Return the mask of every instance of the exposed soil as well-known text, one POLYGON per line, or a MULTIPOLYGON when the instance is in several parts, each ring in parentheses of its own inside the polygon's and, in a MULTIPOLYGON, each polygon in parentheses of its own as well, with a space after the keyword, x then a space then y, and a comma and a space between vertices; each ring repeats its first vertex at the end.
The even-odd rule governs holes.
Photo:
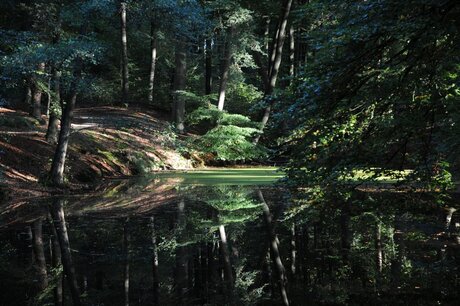
POLYGON ((26 113, 0 107, 0 185, 4 189, 0 193, 0 198, 5 197, 6 189, 10 198, 38 196, 88 189, 103 178, 116 178, 137 175, 152 171, 168 169, 193 169, 192 161, 179 154, 182 141, 176 138, 164 116, 154 111, 137 108, 98 107, 96 108, 81 108, 76 110, 72 126, 72 132, 66 165, 67 188, 63 190, 48 188, 46 184, 55 146, 48 144, 45 140, 47 123, 41 124, 26 113))

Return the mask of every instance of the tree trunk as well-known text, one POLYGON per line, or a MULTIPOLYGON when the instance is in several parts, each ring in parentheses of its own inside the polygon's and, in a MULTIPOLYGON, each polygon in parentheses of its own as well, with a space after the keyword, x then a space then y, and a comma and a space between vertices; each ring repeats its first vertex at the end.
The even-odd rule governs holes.
POLYGON ((81 72, 79 68, 78 68, 74 75, 74 79, 71 85, 71 98, 67 103, 64 110, 62 115, 61 126, 58 143, 55 152, 53 159, 50 177, 52 184, 58 186, 62 186, 64 183, 64 170, 67 152, 71 129, 71 122, 73 117, 73 113, 75 106, 77 98, 78 88, 78 84, 81 72))
POLYGON ((129 306, 130 302, 129 298, 130 280, 130 254, 129 250, 130 238, 130 234, 129 230, 128 225, 129 220, 127 220, 124 225, 123 230, 124 228, 123 237, 123 246, 124 268, 123 272, 124 271, 123 275, 124 281, 124 304, 125 306, 129 306))
MULTIPOLYGON (((41 107, 42 91, 39 85, 36 77, 34 77, 32 87, 33 85, 33 90, 32 99, 33 97, 32 104, 32 108, 33 106, 32 112, 32 116, 37 119, 41 121, 41 107)), ((38 73, 43 73, 45 70, 45 63, 40 63, 38 67, 38 73)))
POLYGON ((54 226, 56 230, 61 252, 61 257, 65 275, 69 286, 74 306, 78 306, 82 305, 81 302, 80 297, 75 270, 72 259, 70 244, 67 229, 64 210, 63 205, 64 199, 56 199, 50 208, 50 212, 52 217, 54 226))
POLYGON ((121 2, 120 5, 121 29, 121 35, 122 57, 121 63, 122 65, 122 82, 121 94, 122 96, 121 103, 124 107, 128 105, 129 85, 128 57, 127 39, 126 16, 126 8, 127 4, 125 2, 121 2))
POLYGON ((270 212, 269 208, 264 198, 261 190, 258 190, 258 197, 262 204, 263 213, 265 218, 266 223, 270 240, 270 255, 272 259, 277 273, 278 279, 278 283, 282 299, 283 305, 288 306, 289 302, 286 288, 287 282, 286 271, 281 258, 279 250, 279 241, 274 229, 273 224, 272 216, 270 212))
POLYGON ((59 119, 58 112, 61 107, 60 88, 60 81, 61 73, 54 68, 53 75, 53 85, 54 99, 52 99, 49 120, 48 125, 47 132, 45 137, 47 142, 51 144, 56 144, 58 139, 59 125, 59 119))
POLYGON ((378 222, 376 225, 375 239, 376 257, 376 267, 379 274, 382 272, 383 266, 383 252, 381 236, 381 226, 378 222))
POLYGON ((226 280, 228 290, 227 290, 230 295, 232 291, 234 283, 233 274, 230 258, 228 243, 224 225, 219 225, 219 233, 221 242, 220 245, 223 257, 224 263, 224 270, 225 282, 226 280))
POLYGON ((158 260, 158 252, 157 248, 156 235, 154 218, 153 215, 150 219, 151 232, 152 246, 152 267, 153 289, 153 305, 159 305, 159 273, 158 269, 159 265, 158 260))
POLYGON ((33 237, 33 248, 35 256, 35 266, 37 274, 38 280, 38 289, 41 291, 45 289, 48 285, 47 268, 46 264, 46 260, 44 251, 44 247, 42 231, 42 219, 39 219, 35 221, 34 220, 32 229, 33 237))
POLYGON ((151 23, 151 61, 149 79, 149 87, 148 100, 149 104, 153 104, 154 100, 154 86, 155 72, 157 57, 157 32, 156 25, 154 20, 152 20, 151 23))
POLYGON ((185 125, 184 127, 185 115, 185 102, 184 97, 182 91, 186 90, 185 89, 186 77, 186 44, 180 37, 177 43, 175 54, 175 72, 174 76, 173 111, 174 120, 179 133, 184 133, 185 125))
POLYGON ((24 102, 27 107, 30 107, 32 102, 32 88, 30 82, 32 81, 28 80, 26 83, 26 92, 24 102))
POLYGON ((210 95, 212 92, 212 40, 210 39, 206 39, 205 44, 205 95, 210 95))
POLYGON ((232 56, 232 40, 234 29, 232 25, 228 30, 226 43, 224 49, 224 54, 221 65, 221 76, 219 89, 218 108, 221 111, 223 111, 224 107, 226 92, 227 87, 232 56))
POLYGON ((291 78, 291 83, 292 83, 294 75, 295 75, 295 30, 293 25, 291 25, 289 29, 289 39, 290 37, 289 54, 290 64, 289 75, 291 78))
MULTIPOLYGON (((185 296, 187 292, 188 278, 188 264, 187 257, 186 246, 178 246, 176 249, 176 255, 175 259, 176 263, 174 276, 175 276, 174 288, 175 294, 178 300, 181 305, 185 302, 185 296)), ((180 235, 184 235, 185 225, 186 227, 185 210, 185 201, 182 199, 178 204, 178 208, 177 227, 180 235)), ((177 239, 178 243, 182 243, 184 239, 179 236, 177 239)))
MULTIPOLYGON (((273 48, 272 55, 268 71, 268 83, 265 89, 265 97, 270 96, 275 88, 281 64, 283 47, 286 36, 286 31, 288 20, 290 13, 292 5, 293 0, 285 0, 284 2, 283 9, 276 35, 275 34, 275 39, 272 44, 273 48)), ((269 119, 270 114, 272 105, 271 100, 266 107, 262 118, 260 126, 260 130, 263 131, 269 119)), ((254 139, 254 143, 258 143, 260 139, 260 133, 254 139)))
MULTIPOLYGON (((53 224, 52 217, 50 221, 51 225, 51 231, 52 235, 51 239, 52 247, 52 265, 54 269, 58 268, 62 265, 61 252, 57 232, 53 224)), ((56 286, 54 289, 54 306, 63 306, 63 279, 62 275, 57 276, 56 286)))

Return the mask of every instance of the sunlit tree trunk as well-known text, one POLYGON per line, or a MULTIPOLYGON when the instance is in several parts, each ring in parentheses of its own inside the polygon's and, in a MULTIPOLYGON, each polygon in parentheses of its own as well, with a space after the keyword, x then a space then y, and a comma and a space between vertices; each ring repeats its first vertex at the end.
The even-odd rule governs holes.
POLYGON ((129 219, 124 223, 123 230, 123 254, 124 262, 123 277, 124 281, 123 285, 124 291, 124 304, 125 306, 129 306, 130 302, 129 296, 130 286, 130 250, 129 252, 130 244, 130 238, 129 223, 129 219))
POLYGON ((48 281, 46 261, 44 250, 43 236, 42 231, 42 220, 41 218, 33 222, 32 230, 33 236, 33 247, 35 258, 35 266, 37 274, 38 280, 38 287, 40 291, 45 289, 48 285, 48 281))
POLYGON ((292 226, 291 224, 291 266, 290 268, 292 277, 296 276, 297 258, 296 237, 296 227, 294 223, 292 226))
POLYGON ((53 220, 53 224, 55 228, 59 243, 61 252, 61 257, 65 275, 69 286, 74 306, 78 306, 82 305, 81 303, 78 285, 77 286, 77 281, 75 269, 73 263, 68 233, 65 219, 65 215, 63 205, 64 199, 56 199, 50 208, 50 212, 53 220))
POLYGON ((224 225, 219 225, 219 230, 221 253, 222 251, 224 266, 224 273, 227 290, 230 295, 233 288, 234 282, 229 250, 226 233, 224 225))
POLYGON ((376 267, 378 272, 381 273, 383 268, 383 251, 382 244, 381 231, 381 227, 380 223, 378 223, 376 225, 375 234, 375 238, 376 258, 376 267))
POLYGON ((61 106, 60 85, 60 81, 61 73, 57 69, 53 68, 53 89, 54 95, 50 105, 51 105, 49 120, 48 125, 47 132, 45 137, 47 142, 51 144, 56 144, 58 140, 59 124, 59 120, 58 111, 61 106))
POLYGON ((394 288, 400 287, 404 257, 405 259, 405 247, 404 234, 402 225, 402 221, 400 217, 396 216, 395 219, 395 224, 394 228, 393 239, 396 251, 396 254, 391 263, 392 284, 394 288))
POLYGON ((232 55, 232 40, 234 29, 232 25, 228 30, 226 41, 224 48, 224 55, 222 59, 221 66, 221 74, 219 90, 218 108, 221 112, 224 108, 226 93, 228 83, 230 67, 231 63, 232 55))
POLYGON ((295 30, 293 25, 291 25, 289 29, 289 36, 290 40, 289 51, 289 56, 290 64, 289 75, 291 78, 291 83, 293 80, 293 78, 295 74, 295 30))
POLYGON ((151 20, 151 25, 151 61, 149 79, 149 84, 148 101, 151 105, 154 101, 154 87, 155 73, 157 57, 157 30, 155 20, 151 20))
POLYGON ((71 91, 70 100, 67 102, 63 112, 61 122, 61 126, 58 143, 54 154, 50 176, 51 181, 53 185, 60 186, 64 185, 64 172, 67 152, 71 130, 71 122, 73 118, 73 114, 77 98, 78 89, 78 85, 80 77, 81 72, 79 68, 78 68, 74 75, 74 79, 71 85, 71 91))
MULTIPOLYGON (((36 77, 35 77, 33 81, 33 85, 32 104, 32 116, 37 119, 41 121, 41 104, 42 94, 43 92, 38 83, 39 82, 36 77)), ((44 73, 45 69, 45 63, 40 63, 37 70, 39 74, 40 74, 44 73)))
POLYGON ((26 83, 26 87, 24 103, 27 107, 31 107, 32 99, 32 90, 31 81, 29 78, 26 83))
POLYGON ((175 122, 177 129, 179 133, 184 133, 185 125, 184 127, 185 115, 185 102, 184 97, 182 91, 186 90, 185 89, 186 83, 186 45, 182 38, 179 38, 176 46, 175 57, 175 67, 174 82, 173 105, 173 118, 175 122))
POLYGON ((154 217, 152 216, 150 219, 151 232, 152 248, 152 268, 153 290, 153 305, 159 305, 159 270, 158 272, 159 264, 158 257, 157 242, 154 217))
POLYGON ((129 91, 129 82, 128 59, 127 33, 126 15, 127 5, 125 1, 120 3, 121 39, 121 48, 122 54, 121 59, 122 69, 122 86, 121 91, 122 97, 121 101, 122 105, 128 105, 129 91))
POLYGON ((278 279, 278 283, 282 299, 283 305, 289 305, 289 302, 287 292, 287 280, 286 271, 281 258, 279 250, 279 241, 274 229, 273 224, 272 216, 270 212, 269 208, 264 198, 261 190, 258 190, 258 197, 262 204, 263 212, 267 227, 270 240, 270 255, 272 259, 277 273, 278 279))

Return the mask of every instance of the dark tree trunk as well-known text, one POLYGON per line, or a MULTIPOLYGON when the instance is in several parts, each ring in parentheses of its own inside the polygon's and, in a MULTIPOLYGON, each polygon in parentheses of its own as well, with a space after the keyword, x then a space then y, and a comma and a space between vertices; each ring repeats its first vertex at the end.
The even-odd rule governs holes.
POLYGON ((35 256, 35 266, 37 274, 38 280, 38 288, 40 291, 45 289, 48 285, 47 271, 46 260, 44 251, 44 247, 42 229, 42 219, 39 219, 35 221, 34 220, 32 229, 33 237, 33 248, 35 256))
POLYGON ((173 117, 177 128, 180 133, 184 133, 185 125, 184 127, 185 115, 185 102, 184 97, 182 91, 186 90, 185 89, 186 83, 186 45, 182 38, 178 40, 175 53, 175 65, 174 82, 173 105, 173 117))
POLYGON ((232 40, 234 29, 232 25, 228 30, 226 41, 224 48, 224 53, 221 64, 221 74, 219 90, 218 108, 221 112, 224 108, 226 92, 227 87, 232 56, 232 40))
POLYGON ((280 291, 283 305, 289 306, 289 301, 286 288, 287 284, 287 280, 286 271, 281 258, 279 248, 279 241, 274 229, 272 217, 268 206, 264 198, 261 190, 258 190, 258 197, 261 202, 264 216, 267 227, 270 240, 270 256, 272 260, 277 273, 278 280, 278 284, 280 291))
POLYGON ((58 186, 62 186, 64 183, 64 171, 67 152, 68 145, 71 131, 71 122, 73 117, 73 113, 77 99, 78 87, 81 72, 78 67, 71 85, 71 95, 70 99, 65 106, 62 116, 61 122, 61 126, 58 143, 55 152, 53 159, 50 177, 52 184, 58 186))
POLYGON ((121 103, 123 106, 127 106, 129 97, 128 98, 129 92, 129 82, 128 59, 127 35, 126 16, 126 9, 127 5, 124 1, 120 3, 121 31, 121 36, 122 56, 121 60, 122 68, 122 80, 121 97, 122 95, 121 103))
MULTIPOLYGON (((276 86, 277 80, 282 59, 282 55, 284 43, 286 36, 286 31, 288 20, 290 13, 292 5, 293 0, 285 0, 283 6, 282 14, 279 21, 279 25, 275 37, 275 39, 272 44, 273 49, 269 66, 268 71, 268 83, 265 89, 265 96, 267 97, 271 95, 276 86)), ((269 102, 264 111, 260 126, 260 130, 263 131, 269 119, 270 113, 271 112, 272 102, 269 102)), ((254 138, 254 143, 258 143, 260 138, 260 134, 254 138)))
POLYGON ((152 20, 151 23, 151 60, 149 79, 149 85, 148 102, 153 105, 154 99, 154 85, 155 73, 157 57, 157 32, 156 25, 154 20, 152 20))
POLYGON ((74 306, 78 306, 82 305, 80 298, 75 269, 73 264, 70 245, 65 218, 65 215, 63 205, 64 199, 56 199, 50 208, 50 211, 58 239, 61 252, 61 258, 65 275, 69 286, 74 306))
MULTIPOLYGON (((180 305, 184 303, 187 291, 188 279, 188 270, 187 251, 185 246, 178 246, 176 249, 176 259, 175 274, 174 272, 175 277, 174 290, 180 305)), ((179 230, 179 235, 184 234, 183 232, 185 229, 186 224, 185 215, 185 201, 181 200, 178 204, 178 212, 177 227, 179 230)), ((178 243, 183 241, 183 237, 178 237, 178 243)))
MULTIPOLYGON (((62 265, 61 252, 57 232, 54 226, 51 217, 51 231, 52 235, 51 239, 52 247, 52 265, 54 269, 58 268, 62 265)), ((56 282, 56 286, 54 289, 54 306, 63 306, 63 279, 62 275, 58 275, 56 282)))
POLYGON ((205 44, 205 95, 210 95, 212 92, 212 40, 210 39, 206 39, 205 44))

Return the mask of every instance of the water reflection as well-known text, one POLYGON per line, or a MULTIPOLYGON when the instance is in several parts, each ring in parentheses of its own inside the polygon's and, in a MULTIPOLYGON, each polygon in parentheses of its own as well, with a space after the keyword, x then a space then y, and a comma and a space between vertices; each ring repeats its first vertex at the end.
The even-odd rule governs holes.
POLYGON ((170 180, 151 180, 140 182, 124 181, 101 186, 96 193, 77 197, 43 199, 27 203, 10 203, 0 215, 0 255, 1 305, 213 305, 302 305, 361 304, 402 305, 410 303, 421 305, 456 304, 459 298, 460 280, 459 213, 453 208, 444 208, 434 204, 427 198, 409 198, 396 194, 358 194, 346 201, 332 201, 327 205, 305 205, 301 211, 297 205, 288 203, 287 191, 268 186, 182 185, 170 180))

